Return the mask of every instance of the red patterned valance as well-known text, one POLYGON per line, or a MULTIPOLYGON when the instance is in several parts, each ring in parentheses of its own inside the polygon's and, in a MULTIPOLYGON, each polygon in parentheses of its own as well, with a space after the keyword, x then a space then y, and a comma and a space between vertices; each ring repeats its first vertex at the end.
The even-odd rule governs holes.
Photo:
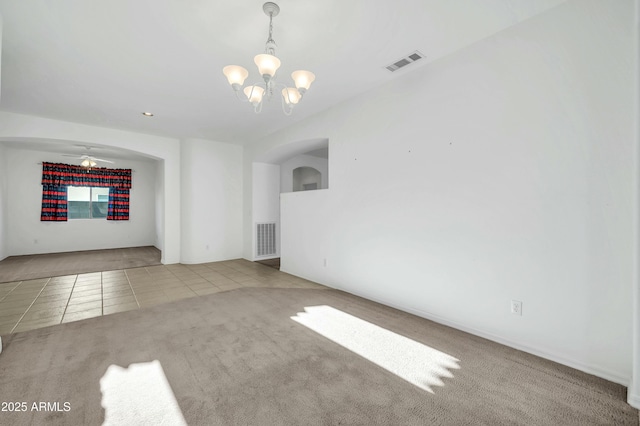
POLYGON ((43 166, 42 185, 63 186, 81 186, 104 187, 123 189, 131 189, 131 169, 92 168, 88 169, 84 167, 80 166, 56 163, 49 163, 43 162, 43 166))

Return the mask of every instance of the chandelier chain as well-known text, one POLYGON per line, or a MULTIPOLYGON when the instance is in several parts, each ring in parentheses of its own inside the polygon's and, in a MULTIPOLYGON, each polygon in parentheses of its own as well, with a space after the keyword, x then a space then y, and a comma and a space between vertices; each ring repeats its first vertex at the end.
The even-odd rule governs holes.
POLYGON ((271 11, 269 14, 270 21, 269 24, 269 34, 268 39, 266 43, 265 49, 265 53, 275 56, 275 48, 276 44, 272 37, 273 29, 273 14, 271 11))

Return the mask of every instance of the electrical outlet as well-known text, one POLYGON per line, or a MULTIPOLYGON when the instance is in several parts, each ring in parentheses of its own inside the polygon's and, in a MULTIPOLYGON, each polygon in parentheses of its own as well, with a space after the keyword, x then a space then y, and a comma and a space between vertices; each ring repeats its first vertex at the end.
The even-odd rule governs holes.
POLYGON ((511 313, 515 315, 522 315, 522 302, 520 301, 515 300, 511 300, 511 313))

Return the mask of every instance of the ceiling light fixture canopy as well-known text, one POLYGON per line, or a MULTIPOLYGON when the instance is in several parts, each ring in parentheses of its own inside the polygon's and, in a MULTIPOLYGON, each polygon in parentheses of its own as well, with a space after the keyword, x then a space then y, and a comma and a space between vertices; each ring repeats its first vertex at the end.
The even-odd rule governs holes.
POLYGON ((223 72, 239 99, 252 104, 256 113, 260 113, 265 99, 270 100, 277 88, 281 87, 281 99, 283 112, 287 115, 291 115, 294 106, 299 103, 315 78, 312 72, 304 70, 295 71, 291 74, 295 87, 289 87, 276 81, 276 73, 282 63, 275 55, 276 44, 272 37, 273 27, 272 22, 274 17, 279 14, 280 8, 276 3, 266 2, 263 6, 264 13, 269 16, 269 33, 265 48, 265 53, 256 55, 254 61, 264 81, 242 88, 249 74, 244 67, 236 65, 230 65, 223 68, 223 72), (241 90, 246 97, 240 96, 241 90))

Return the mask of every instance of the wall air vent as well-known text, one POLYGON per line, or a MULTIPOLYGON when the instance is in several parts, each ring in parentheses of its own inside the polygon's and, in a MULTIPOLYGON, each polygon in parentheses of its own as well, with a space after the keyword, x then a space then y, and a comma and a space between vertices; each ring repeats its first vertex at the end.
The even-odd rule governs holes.
POLYGON ((393 72, 399 69, 419 60, 425 57, 425 55, 418 51, 416 51, 402 58, 387 66, 386 67, 389 71, 393 72))
POLYGON ((276 246, 276 223, 256 223, 256 257, 274 255, 277 253, 276 246))

